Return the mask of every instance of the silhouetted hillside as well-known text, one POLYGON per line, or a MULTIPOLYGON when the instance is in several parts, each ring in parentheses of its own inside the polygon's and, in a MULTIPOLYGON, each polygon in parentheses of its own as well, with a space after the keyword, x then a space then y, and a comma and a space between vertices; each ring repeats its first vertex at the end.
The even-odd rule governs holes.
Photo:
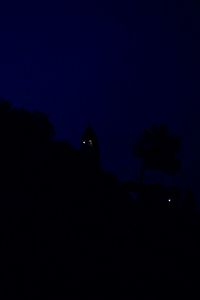
MULTIPOLYGON (((0 195, 0 209, 2 253, 1 258, 2 283, 5 291, 12 298, 25 296, 26 298, 30 296, 56 299, 84 297, 95 299, 115 298, 126 299, 131 299, 138 293, 146 299, 150 299, 151 292, 157 292, 161 288, 171 290, 173 286, 182 293, 185 288, 191 288, 195 281, 194 272, 198 263, 199 220, 197 214, 191 211, 189 215, 186 210, 171 209, 154 205, 154 209, 150 209, 148 205, 139 205, 133 201, 126 187, 117 180, 114 176, 103 171, 100 166, 92 168, 81 151, 76 150, 65 141, 55 141, 52 126, 45 115, 13 108, 7 103, 1 103, 0 108, 0 178, 1 182, 0 195)), ((143 187, 141 195, 150 201, 152 194, 143 187)))

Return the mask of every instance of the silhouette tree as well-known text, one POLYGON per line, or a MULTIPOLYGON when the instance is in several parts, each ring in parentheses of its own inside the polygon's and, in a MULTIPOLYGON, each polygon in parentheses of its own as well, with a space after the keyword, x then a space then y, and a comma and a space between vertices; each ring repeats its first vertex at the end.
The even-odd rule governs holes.
POLYGON ((164 172, 170 175, 175 175, 180 169, 181 163, 180 165, 180 160, 178 156, 180 149, 180 144, 181 146, 180 140, 177 136, 171 135, 166 125, 160 124, 162 125, 153 125, 150 129, 145 129, 134 146, 133 150, 133 154, 137 156, 141 160, 141 164, 140 183, 142 184, 144 179, 144 175, 146 170, 156 170, 164 172))

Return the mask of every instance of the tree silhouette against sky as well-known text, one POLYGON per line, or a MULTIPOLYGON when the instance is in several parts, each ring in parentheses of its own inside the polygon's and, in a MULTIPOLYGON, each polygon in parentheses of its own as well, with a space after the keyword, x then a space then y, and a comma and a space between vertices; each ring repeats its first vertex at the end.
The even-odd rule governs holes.
POLYGON ((177 157, 180 151, 181 143, 180 139, 176 136, 171 134, 167 126, 165 125, 161 124, 159 125, 154 125, 147 129, 145 129, 135 144, 133 148, 133 154, 141 160, 140 183, 142 184, 144 180, 145 171, 148 170, 159 171, 163 172, 168 175, 176 175, 179 170, 180 170, 181 166, 180 159, 177 157))

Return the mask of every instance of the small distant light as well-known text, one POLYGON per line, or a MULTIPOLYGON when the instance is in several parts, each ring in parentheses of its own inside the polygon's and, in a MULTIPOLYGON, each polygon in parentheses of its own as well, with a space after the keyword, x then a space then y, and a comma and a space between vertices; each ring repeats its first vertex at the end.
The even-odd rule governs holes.
POLYGON ((171 199, 168 199, 168 202, 171 202, 171 199))
POLYGON ((84 144, 87 142, 83 141, 83 145, 84 144))
POLYGON ((90 139, 88 142, 91 147, 93 144, 92 140, 90 139))

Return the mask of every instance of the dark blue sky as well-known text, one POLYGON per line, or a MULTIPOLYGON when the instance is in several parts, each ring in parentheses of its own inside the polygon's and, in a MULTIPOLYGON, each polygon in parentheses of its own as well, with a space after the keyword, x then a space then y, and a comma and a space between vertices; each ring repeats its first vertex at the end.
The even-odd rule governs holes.
POLYGON ((105 167, 115 172, 119 177, 128 178, 136 175, 136 164, 131 158, 130 146, 144 127, 150 126, 154 122, 165 122, 177 133, 183 137, 184 177, 198 184, 198 176, 200 143, 198 139, 200 126, 199 111, 199 90, 198 86, 200 62, 199 57, 200 44, 199 31, 199 11, 194 1, 130 1, 126 0, 120 2, 115 1, 97 2, 73 1, 72 5, 61 4, 49 5, 41 4, 37 7, 16 4, 5 12, 1 10, 0 27, 0 39, 1 43, 0 52, 0 95, 11 100, 14 105, 43 111, 47 113, 55 126, 58 137, 65 138, 74 145, 78 147, 81 134, 87 121, 91 123, 99 136, 102 152, 102 159, 105 167))

